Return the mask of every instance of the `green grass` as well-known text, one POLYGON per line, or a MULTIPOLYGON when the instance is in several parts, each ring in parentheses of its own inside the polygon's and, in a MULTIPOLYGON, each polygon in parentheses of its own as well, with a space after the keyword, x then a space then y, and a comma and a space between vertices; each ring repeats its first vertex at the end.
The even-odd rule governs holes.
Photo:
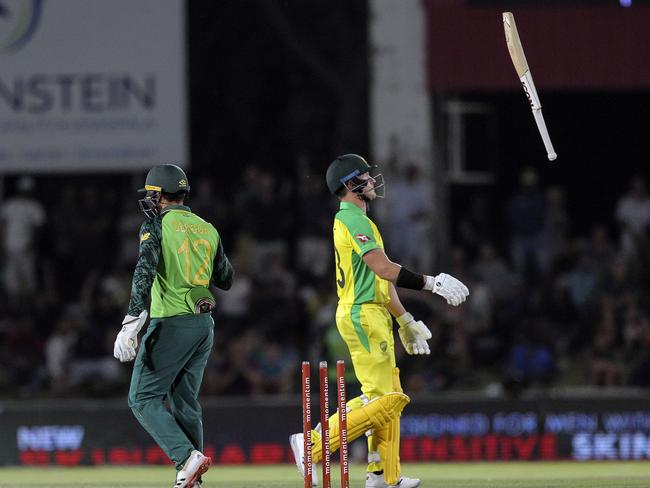
MULTIPOLYGON (((513 462, 509 463, 479 463, 413 464, 403 465, 403 474, 422 478, 422 488, 627 488, 650 487, 650 462, 589 462, 583 463, 561 462, 557 463, 537 462, 533 463, 513 462)), ((70 486, 96 488, 130 487, 137 488, 172 487, 174 474, 173 467, 92 467, 70 468, 0 468, 0 487, 7 488, 21 487, 42 488, 70 486)), ((293 465, 232 467, 216 465, 204 477, 204 487, 253 488, 299 488, 303 485, 293 465)), ((364 466, 354 465, 351 469, 351 487, 364 487, 364 466)), ((333 487, 340 487, 338 466, 334 464, 332 475, 333 487)))

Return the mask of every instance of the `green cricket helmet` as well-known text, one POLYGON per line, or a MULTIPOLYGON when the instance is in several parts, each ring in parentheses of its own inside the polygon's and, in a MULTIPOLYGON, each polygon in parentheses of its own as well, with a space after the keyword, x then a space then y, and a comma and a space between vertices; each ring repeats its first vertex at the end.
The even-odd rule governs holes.
POLYGON ((363 180, 357 177, 368 172, 376 184, 374 188, 378 198, 383 198, 385 192, 378 193, 377 189, 385 189, 383 175, 376 173, 377 165, 369 165, 364 158, 356 154, 347 154, 337 157, 329 166, 326 173, 326 179, 327 185, 331 193, 335 195, 345 186, 351 191, 363 198, 366 190, 367 180, 363 180), (351 186, 346 186, 349 181, 351 186))
POLYGON ((139 200, 140 208, 148 218, 153 218, 158 212, 158 204, 162 193, 172 194, 182 192, 189 194, 190 188, 187 177, 183 169, 176 165, 172 164, 162 164, 152 167, 146 177, 144 188, 139 189, 138 192, 145 193, 145 197, 139 200))

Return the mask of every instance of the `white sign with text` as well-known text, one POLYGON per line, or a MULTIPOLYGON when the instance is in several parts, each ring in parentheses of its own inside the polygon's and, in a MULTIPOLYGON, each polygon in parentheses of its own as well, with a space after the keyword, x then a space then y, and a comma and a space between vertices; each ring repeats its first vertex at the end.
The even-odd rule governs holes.
POLYGON ((187 151, 184 9, 183 0, 111 0, 1 0, 0 5, 0 165, 0 173, 81 171, 86 172, 136 170, 146 169, 156 162, 177 162, 185 166, 187 151))

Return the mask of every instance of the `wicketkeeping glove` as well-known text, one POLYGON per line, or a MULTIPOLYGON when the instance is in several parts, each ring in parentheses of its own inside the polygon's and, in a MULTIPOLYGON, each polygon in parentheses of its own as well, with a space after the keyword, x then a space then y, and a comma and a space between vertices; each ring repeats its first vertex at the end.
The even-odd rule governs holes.
POLYGON ((430 354, 430 349, 427 340, 433 336, 430 331, 422 321, 415 321, 413 315, 407 312, 400 316, 396 319, 399 325, 398 332, 403 345, 408 354, 413 355, 430 354))
POLYGON ((441 273, 435 277, 427 276, 425 279, 425 285, 424 289, 431 290, 433 294, 438 294, 445 298, 448 304, 455 306, 457 306, 464 302, 469 294, 468 288, 459 280, 450 275, 443 273, 441 273))
POLYGON ((118 359, 122 362, 127 362, 131 361, 135 358, 138 341, 137 335, 145 323, 148 315, 147 311, 143 310, 138 317, 126 315, 122 323, 122 328, 118 334, 114 346, 114 357, 118 359))

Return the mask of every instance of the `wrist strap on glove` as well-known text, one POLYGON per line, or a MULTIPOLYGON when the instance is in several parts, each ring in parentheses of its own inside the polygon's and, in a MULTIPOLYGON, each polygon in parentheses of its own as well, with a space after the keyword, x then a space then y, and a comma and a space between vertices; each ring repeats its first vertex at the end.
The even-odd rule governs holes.
POLYGON ((414 319, 413 315, 407 312, 396 318, 397 324, 401 327, 413 321, 414 321, 414 319))
POLYGON ((435 279, 435 277, 427 275, 426 275, 422 278, 424 278, 424 285, 423 290, 426 290, 431 291, 435 293, 439 287, 440 286, 436 286, 435 279))
POLYGON ((134 328, 136 334, 140 332, 146 320, 148 313, 145 309, 137 316, 132 316, 127 314, 124 318, 122 322, 122 327, 121 331, 124 332, 128 329, 134 328))

